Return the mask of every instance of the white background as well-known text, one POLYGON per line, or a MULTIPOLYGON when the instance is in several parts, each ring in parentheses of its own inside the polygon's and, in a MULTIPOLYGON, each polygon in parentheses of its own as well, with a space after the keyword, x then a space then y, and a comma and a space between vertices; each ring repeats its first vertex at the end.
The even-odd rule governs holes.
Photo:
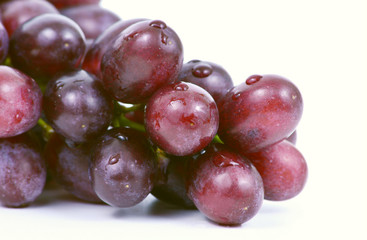
POLYGON ((171 239, 196 239, 200 237, 219 239, 334 239, 367 239, 367 103, 367 1, 359 0, 334 1, 310 0, 306 1, 282 0, 236 1, 232 0, 220 1, 165 1, 161 0, 145 1, 123 1, 103 0, 102 5, 118 14, 124 19, 140 17, 163 20, 179 34, 184 46, 185 60, 198 59, 215 62, 227 69, 236 84, 245 80, 248 75, 272 73, 282 75, 293 81, 300 89, 304 102, 304 114, 298 129, 298 147, 305 157, 309 167, 309 178, 304 191, 294 199, 283 202, 265 202, 258 215, 240 227, 222 227, 209 222, 198 212, 176 210, 171 206, 159 203, 151 197, 132 209, 117 209, 102 205, 85 204, 74 200, 64 192, 46 191, 34 205, 24 209, 14 209, 0 208, 0 239, 77 239, 171 239))

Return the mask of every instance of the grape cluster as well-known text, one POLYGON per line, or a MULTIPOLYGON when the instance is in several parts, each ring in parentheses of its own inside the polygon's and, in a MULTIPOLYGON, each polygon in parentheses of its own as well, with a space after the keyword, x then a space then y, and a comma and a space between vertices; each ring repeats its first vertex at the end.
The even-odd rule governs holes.
POLYGON ((264 199, 278 201, 292 198, 303 190, 307 176, 307 166, 304 158, 295 146, 297 125, 301 118, 303 107, 302 97, 296 86, 286 78, 276 75, 252 75, 235 87, 227 71, 221 65, 208 61, 192 60, 184 63, 183 47, 179 35, 163 21, 142 18, 124 20, 99 5, 99 1, 37 0, 1 1, 0 46, 0 118, 0 204, 9 207, 22 207, 32 203, 41 193, 47 181, 55 181, 76 197, 85 201, 109 204, 116 207, 130 207, 139 203, 150 194, 163 201, 186 208, 196 208, 211 220, 222 225, 239 225, 251 219, 260 209, 264 199))

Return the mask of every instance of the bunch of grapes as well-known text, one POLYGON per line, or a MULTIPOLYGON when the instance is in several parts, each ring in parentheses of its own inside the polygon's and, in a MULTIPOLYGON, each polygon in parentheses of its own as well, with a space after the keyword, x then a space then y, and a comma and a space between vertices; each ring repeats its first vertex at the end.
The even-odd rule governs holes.
POLYGON ((252 75, 235 87, 228 72, 218 64, 206 61, 192 60, 184 63, 183 47, 179 37, 164 21, 140 18, 121 21, 114 13, 100 7, 98 1, 38 0, 1 1, 0 48, 0 86, 0 204, 9 207, 21 207, 31 204, 41 193, 47 181, 54 180, 79 199, 91 202, 103 202, 112 206, 125 208, 138 204, 150 194, 163 201, 186 208, 196 208, 213 221, 225 225, 239 225, 251 219, 260 209, 264 199, 278 201, 290 199, 300 193, 306 183, 307 165, 302 155, 295 146, 297 125, 301 118, 303 107, 302 97, 296 86, 286 78, 276 75, 252 75))

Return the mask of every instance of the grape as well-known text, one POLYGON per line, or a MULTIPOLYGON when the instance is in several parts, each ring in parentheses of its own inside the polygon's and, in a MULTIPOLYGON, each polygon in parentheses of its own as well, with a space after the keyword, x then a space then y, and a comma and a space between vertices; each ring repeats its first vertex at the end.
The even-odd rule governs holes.
POLYGON ((31 0, 26 1, 22 0, 15 0, 1 5, 2 15, 2 21, 4 25, 7 30, 9 36, 11 36, 18 27, 28 20, 36 16, 46 13, 55 13, 55 14, 59 13, 57 9, 47 1, 31 0))
POLYGON ((145 103, 153 93, 161 87, 175 81, 181 69, 183 61, 183 53, 182 44, 176 33, 162 21, 158 20, 149 20, 132 24, 121 33, 105 53, 102 59, 101 68, 104 85, 108 92, 117 100, 126 103, 145 103))
POLYGON ((101 1, 99 0, 47 0, 50 2, 57 8, 60 9, 68 7, 76 6, 80 5, 93 4, 97 4, 101 1))
POLYGON ((114 13, 109 10, 103 8, 98 5, 81 5, 79 6, 72 7, 65 9, 61 10, 61 14, 65 15, 73 20, 80 26, 84 33, 87 39, 94 39, 98 37, 104 30, 114 23, 121 19, 114 13))
POLYGON ((285 139, 295 145, 297 141, 297 131, 296 130, 287 138, 285 139))
POLYGON ((80 28, 75 22, 68 18, 59 14, 42 14, 31 19, 19 27, 13 34, 10 40, 10 46, 9 51, 12 63, 15 67, 35 78, 41 77, 46 78, 52 77, 58 73, 76 68, 80 65, 85 52, 86 46, 84 34, 80 28))
POLYGON ((183 156, 197 153, 208 145, 212 140, 216 134, 218 128, 219 120, 217 107, 214 100, 209 93, 200 87, 190 83, 179 82, 161 88, 152 96, 146 106, 145 123, 147 133, 154 144, 169 154, 183 156))
POLYGON ((141 109, 137 109, 133 111, 127 112, 125 115, 126 118, 134 122, 144 125, 145 118, 144 115, 144 110, 143 108, 141 109))
POLYGON ((198 209, 211 220, 217 223, 225 225, 239 225, 249 220, 257 213, 261 206, 263 201, 264 192, 262 180, 259 174, 255 168, 247 159, 232 151, 227 149, 224 145, 218 144, 214 144, 207 148, 207 151, 191 164, 191 174, 188 178, 188 194, 198 209))
POLYGON ((42 94, 40 89, 35 81, 21 72, 8 66, 0 66, 0 138, 5 138, 15 136, 25 132, 32 128, 37 122, 41 114, 42 106, 42 94))
POLYGON ((155 182, 154 187, 151 193, 157 198, 165 202, 185 208, 196 208, 192 201, 188 198, 186 188, 186 176, 189 175, 189 167, 190 163, 195 158, 191 157, 178 157, 166 154, 158 148, 157 153, 158 171, 157 178, 155 182))
POLYGON ((233 87, 233 83, 231 77, 225 69, 219 65, 211 62, 197 60, 193 60, 183 65, 183 66, 178 78, 181 81, 190 82, 199 86, 203 88, 210 93, 217 103, 227 92, 227 91, 233 87))
POLYGON ((154 176, 156 171, 155 161, 155 157, 150 145, 141 132, 128 128, 117 128, 109 131, 100 138, 94 150, 90 170, 93 187, 98 196, 109 205, 119 207, 130 207, 135 205, 142 201, 149 194, 153 187, 154 176))
POLYGON ((34 145, 33 140, 26 134, 6 139, 0 139, 0 204, 9 207, 23 207, 33 202, 41 193, 45 184, 46 178, 46 169, 44 160, 38 147, 34 145))
POLYGON ((69 192, 80 199, 90 202, 101 202, 101 201, 96 194, 93 189, 91 181, 89 177, 89 164, 91 156, 91 144, 84 144, 75 146, 66 143, 62 136, 53 133, 46 146, 45 153, 45 157, 48 169, 55 180, 69 192))
POLYGON ((252 75, 245 82, 231 89, 224 97, 219 105, 220 117, 219 136, 224 143, 228 143, 235 149, 243 154, 250 152, 254 152, 288 137, 295 129, 302 115, 303 105, 301 94, 295 85, 285 78, 274 75, 252 75))
POLYGON ((100 135, 104 133, 112 120, 113 112, 113 102, 105 92, 101 83, 92 75, 83 70, 76 70, 51 79, 48 83, 44 96, 44 112, 47 119, 56 132, 69 139, 77 143, 81 143, 100 135))
POLYGON ((101 73, 100 67, 103 55, 112 43, 124 29, 135 23, 142 21, 147 19, 132 19, 128 20, 121 20, 115 23, 108 28, 99 36, 95 40, 92 44, 90 48, 87 52, 83 64, 83 69, 87 70, 88 72, 92 73, 101 78, 103 77, 101 73))
POLYGON ((308 171, 307 165, 305 160, 301 153, 295 148, 293 144, 285 140, 272 145, 258 152, 247 154, 247 156, 257 169, 262 177, 264 185, 265 199, 277 201, 286 200, 294 197, 300 193, 304 187, 307 179, 308 171))
POLYGON ((3 63, 6 58, 8 53, 9 41, 8 35, 6 30, 0 20, 0 64, 3 63))

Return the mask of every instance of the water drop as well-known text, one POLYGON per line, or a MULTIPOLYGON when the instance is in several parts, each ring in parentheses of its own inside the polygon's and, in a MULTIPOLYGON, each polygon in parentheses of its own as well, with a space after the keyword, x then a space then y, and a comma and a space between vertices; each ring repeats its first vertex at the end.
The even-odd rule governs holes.
POLYGON ((174 90, 179 91, 185 91, 189 89, 189 86, 186 84, 181 82, 181 83, 176 84, 173 88, 174 90))
POLYGON ((241 93, 234 93, 232 96, 233 101, 234 100, 237 100, 241 95, 241 93))
POLYGON ((165 24, 166 23, 160 20, 155 20, 153 21, 149 24, 149 25, 153 27, 161 29, 164 29, 168 26, 165 24))
POLYGON ((194 59, 192 60, 191 60, 187 63, 198 63, 202 61, 195 59, 194 59))
POLYGON ((246 81, 247 86, 248 85, 251 85, 259 81, 262 77, 261 75, 253 75, 249 77, 248 77, 246 81))
POLYGON ((120 154, 116 154, 116 155, 110 157, 109 161, 108 162, 109 165, 113 165, 117 163, 118 163, 118 162, 120 159, 120 154))
POLYGON ((166 45, 167 45, 168 36, 162 32, 161 35, 161 42, 166 45))
POLYGON ((225 167, 238 166, 239 164, 240 163, 235 162, 230 159, 231 158, 224 155, 220 154, 218 155, 216 155, 213 160, 214 165, 218 167, 225 167))
POLYGON ((202 78, 208 77, 213 71, 212 66, 206 63, 197 63, 192 69, 192 73, 195 77, 202 78))

